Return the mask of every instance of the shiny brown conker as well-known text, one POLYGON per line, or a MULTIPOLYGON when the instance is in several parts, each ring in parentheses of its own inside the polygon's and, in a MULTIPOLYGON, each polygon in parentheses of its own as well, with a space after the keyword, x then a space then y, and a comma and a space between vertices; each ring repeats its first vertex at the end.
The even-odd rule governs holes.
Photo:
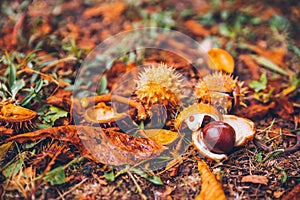
POLYGON ((203 127, 202 131, 203 141, 210 151, 216 153, 226 153, 230 152, 233 148, 235 143, 236 135, 235 130, 228 124, 224 122, 219 121, 215 121, 207 124, 203 127))

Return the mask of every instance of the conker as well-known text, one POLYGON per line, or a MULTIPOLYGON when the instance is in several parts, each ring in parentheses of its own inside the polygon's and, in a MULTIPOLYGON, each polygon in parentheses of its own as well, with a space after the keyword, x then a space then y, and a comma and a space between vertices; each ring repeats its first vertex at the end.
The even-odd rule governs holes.
POLYGON ((211 152, 218 153, 226 153, 230 152, 233 148, 235 143, 236 135, 235 130, 228 124, 224 122, 219 121, 215 121, 207 124, 203 127, 202 131, 203 141, 205 145, 209 148, 211 152))

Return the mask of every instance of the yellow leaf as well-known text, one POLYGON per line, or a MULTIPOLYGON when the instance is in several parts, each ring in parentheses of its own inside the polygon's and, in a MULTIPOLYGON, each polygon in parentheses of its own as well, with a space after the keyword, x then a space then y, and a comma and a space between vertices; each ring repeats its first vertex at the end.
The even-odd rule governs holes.
POLYGON ((283 97, 289 94, 295 90, 296 89, 297 89, 296 85, 291 85, 293 86, 290 86, 282 91, 281 93, 281 97, 282 95, 283 97))
POLYGON ((170 144, 175 141, 178 137, 178 132, 174 132, 169 130, 161 129, 150 129, 146 130, 143 130, 143 133, 140 133, 153 141, 162 145, 166 145, 170 144))
POLYGON ((198 162, 198 169, 201 175, 202 182, 201 191, 199 195, 194 199, 197 200, 226 200, 226 197, 221 184, 216 178, 214 174, 212 173, 207 165, 204 161, 200 160, 198 162))

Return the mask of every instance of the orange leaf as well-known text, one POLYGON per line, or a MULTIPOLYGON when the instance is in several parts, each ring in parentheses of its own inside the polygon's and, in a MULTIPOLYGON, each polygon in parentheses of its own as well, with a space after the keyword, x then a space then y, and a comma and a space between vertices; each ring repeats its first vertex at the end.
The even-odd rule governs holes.
POLYGON ((189 20, 184 23, 184 25, 185 27, 194 34, 198 36, 206 36, 210 34, 210 31, 194 20, 189 20))
POLYGON ((268 184, 268 180, 267 177, 259 175, 249 175, 247 176, 243 176, 241 181, 244 182, 249 182, 254 183, 267 185, 268 184))
POLYGON ((202 183, 201 191, 199 195, 194 199, 197 200, 226 200, 226 197, 224 191, 223 191, 221 183, 216 179, 215 175, 211 172, 209 168, 205 162, 201 160, 199 160, 198 163, 198 169, 201 175, 202 183))
POLYGON ((217 48, 213 48, 208 51, 208 54, 211 62, 208 63, 209 67, 213 69, 220 70, 222 70, 228 73, 233 73, 234 69, 234 60, 232 56, 226 51, 222 49, 217 48))
POLYGON ((102 4, 85 10, 83 14, 84 17, 89 18, 101 15, 103 15, 105 19, 110 20, 114 20, 118 18, 122 13, 125 9, 126 5, 122 2, 115 2, 117 3, 109 4, 102 4))
POLYGON ((273 196, 276 198, 280 198, 284 192, 285 191, 275 191, 273 196))

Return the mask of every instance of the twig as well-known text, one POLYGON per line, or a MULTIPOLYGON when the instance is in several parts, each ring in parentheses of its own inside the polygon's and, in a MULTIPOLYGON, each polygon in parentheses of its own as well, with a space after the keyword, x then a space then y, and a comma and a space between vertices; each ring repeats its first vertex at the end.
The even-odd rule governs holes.
MULTIPOLYGON (((300 132, 299 130, 296 134, 297 140, 296 144, 294 146, 286 148, 284 148, 282 153, 288 153, 296 151, 300 149, 300 132)), ((272 148, 267 146, 255 138, 254 137, 253 143, 258 147, 262 149, 267 152, 270 152, 274 150, 272 148)))
POLYGON ((143 193, 141 188, 135 179, 130 171, 127 171, 127 173, 133 181, 139 193, 139 194, 143 200, 147 200, 147 198, 143 193))
POLYGON ((31 196, 30 194, 31 197, 34 195, 41 185, 44 177, 51 169, 51 168, 55 163, 56 158, 60 155, 62 151, 65 147, 65 145, 64 145, 59 149, 58 149, 54 156, 53 156, 51 160, 48 164, 46 168, 39 178, 39 180, 37 184, 35 186, 30 192, 31 196))
POLYGON ((80 183, 77 184, 69 190, 60 195, 60 197, 56 198, 56 200, 63 199, 65 198, 62 198, 74 190, 81 185, 86 181, 89 179, 87 178, 83 179, 80 183))
POLYGON ((24 12, 20 14, 19 18, 18 18, 16 23, 13 29, 12 35, 12 39, 11 43, 12 45, 16 45, 18 40, 18 33, 24 21, 25 17, 25 12, 24 12))
MULTIPOLYGON (((27 67, 23 69, 18 71, 17 74, 18 75, 19 75, 24 72, 30 74, 36 73, 40 75, 42 79, 46 80, 50 82, 53 82, 58 86, 64 87, 67 86, 71 85, 68 83, 66 83, 60 80, 55 80, 55 79, 52 75, 43 73, 35 70, 28 67, 27 67)), ((56 87, 55 91, 57 89, 56 87)))
POLYGON ((77 58, 73 56, 68 56, 68 57, 60 59, 57 60, 49 64, 40 70, 43 72, 46 72, 53 67, 54 67, 59 64, 62 63, 72 61, 77 61, 77 58))

